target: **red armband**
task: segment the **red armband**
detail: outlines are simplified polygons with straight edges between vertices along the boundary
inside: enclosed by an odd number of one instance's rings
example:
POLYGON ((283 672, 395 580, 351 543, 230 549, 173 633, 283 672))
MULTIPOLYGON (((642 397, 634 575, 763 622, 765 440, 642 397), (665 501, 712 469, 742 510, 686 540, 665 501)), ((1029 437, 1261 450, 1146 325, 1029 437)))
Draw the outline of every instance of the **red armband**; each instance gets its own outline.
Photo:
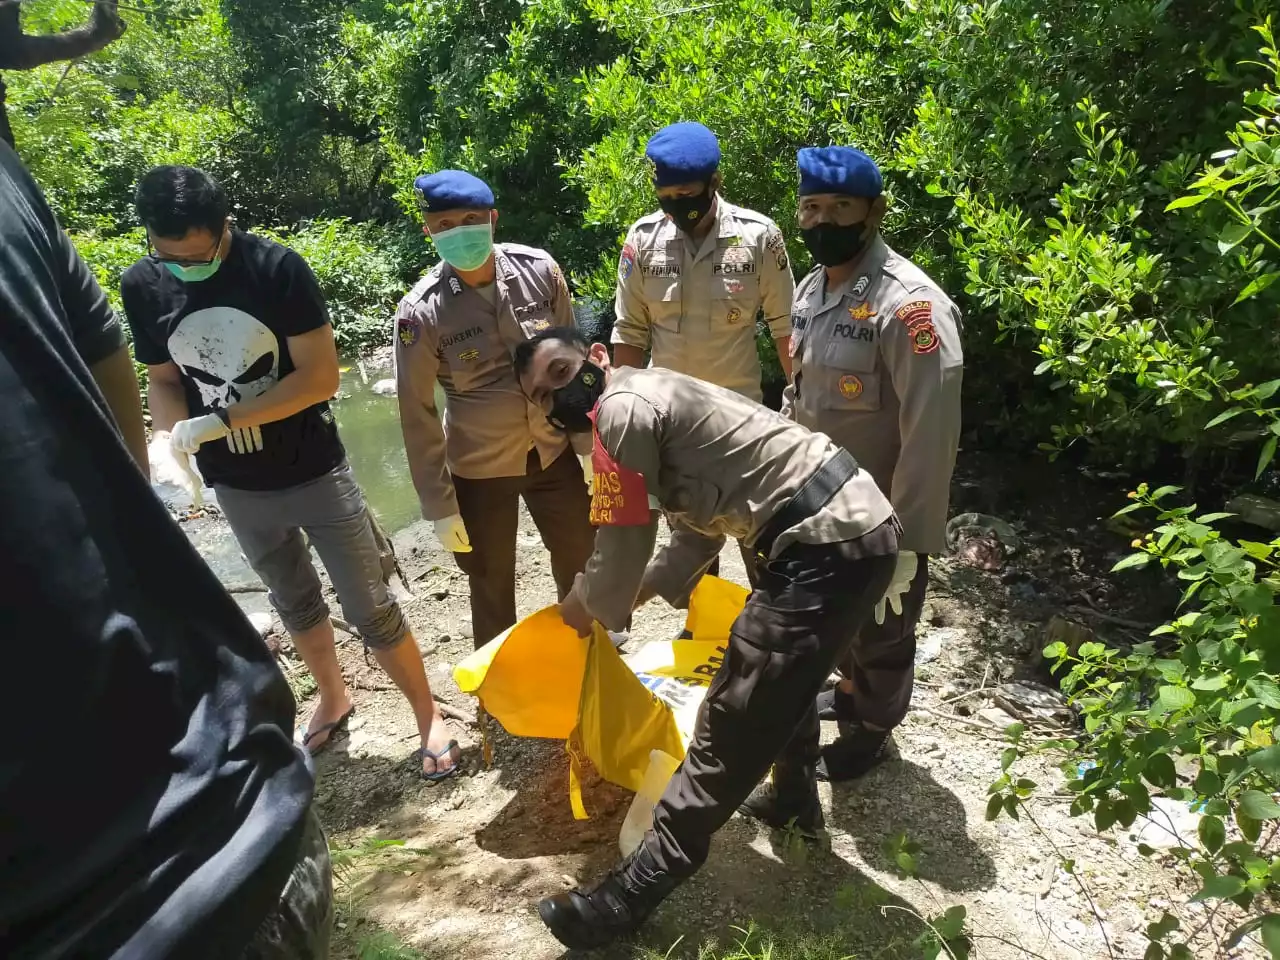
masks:
POLYGON ((590 521, 593 526, 636 526, 650 524, 650 511, 647 487, 643 475, 619 464, 609 453, 601 441, 594 425, 595 417, 594 411, 590 416, 593 423, 593 437, 592 460, 593 475, 590 521))

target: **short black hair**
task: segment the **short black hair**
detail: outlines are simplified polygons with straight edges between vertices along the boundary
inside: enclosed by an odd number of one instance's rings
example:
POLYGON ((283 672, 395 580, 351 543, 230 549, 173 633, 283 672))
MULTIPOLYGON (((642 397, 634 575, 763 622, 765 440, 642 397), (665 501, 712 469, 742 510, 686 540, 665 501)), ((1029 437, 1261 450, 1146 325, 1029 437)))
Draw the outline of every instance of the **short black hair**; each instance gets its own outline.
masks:
POLYGON ((517 378, 522 378, 527 371, 538 348, 543 342, 554 341, 579 348, 585 353, 590 351, 591 343, 583 333, 575 327, 565 326, 547 330, 519 343, 515 350, 513 359, 514 369, 517 378))
POLYGON ((169 239, 181 239, 193 229, 204 229, 220 237, 230 210, 226 192, 219 182, 203 170, 194 167, 166 165, 153 168, 139 182, 135 195, 135 208, 140 221, 155 235, 169 239))

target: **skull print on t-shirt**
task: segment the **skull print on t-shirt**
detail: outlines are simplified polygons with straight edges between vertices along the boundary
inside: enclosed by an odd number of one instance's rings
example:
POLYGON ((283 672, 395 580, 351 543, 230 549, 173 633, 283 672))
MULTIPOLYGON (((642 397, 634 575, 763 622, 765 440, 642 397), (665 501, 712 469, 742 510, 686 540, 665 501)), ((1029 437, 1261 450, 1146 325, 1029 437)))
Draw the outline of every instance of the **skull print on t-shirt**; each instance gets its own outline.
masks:
MULTIPOLYGON (((212 307, 189 314, 170 337, 168 343, 170 356, 197 388, 206 407, 212 410, 223 409, 243 399, 260 396, 279 381, 279 341, 269 328, 248 313, 231 307, 212 307)), ((263 436, 259 426, 236 431, 240 436, 228 436, 225 441, 232 451, 257 452, 263 450, 263 436)))
MULTIPOLYGON (((289 339, 316 331, 329 323, 323 296, 309 267, 297 253, 269 240, 233 229, 231 246, 220 270, 207 280, 185 284, 161 266, 145 258, 126 271, 120 289, 139 362, 150 365, 175 364, 179 373, 190 417, 229 408, 267 393, 296 370, 289 349, 289 339)), ((205 481, 245 490, 281 490, 311 481, 346 459, 328 403, 320 403, 281 420, 237 431, 223 440, 202 445, 195 458, 205 481)))

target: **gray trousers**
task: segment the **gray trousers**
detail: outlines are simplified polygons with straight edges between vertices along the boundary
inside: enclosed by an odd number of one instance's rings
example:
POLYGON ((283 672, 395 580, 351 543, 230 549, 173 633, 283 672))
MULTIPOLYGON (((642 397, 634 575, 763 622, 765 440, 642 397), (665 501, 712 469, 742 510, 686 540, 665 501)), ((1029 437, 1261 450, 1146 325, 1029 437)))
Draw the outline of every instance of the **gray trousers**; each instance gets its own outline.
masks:
POLYGON ((298 634, 328 619, 329 609, 323 598, 320 580, 312 562, 308 542, 315 547, 337 593, 346 619, 359 630, 362 639, 371 648, 390 648, 407 637, 407 626, 399 606, 389 593, 380 549, 365 500, 346 462, 320 478, 280 491, 245 491, 219 485, 215 487, 219 505, 249 563, 269 589, 269 598, 289 633, 298 634))

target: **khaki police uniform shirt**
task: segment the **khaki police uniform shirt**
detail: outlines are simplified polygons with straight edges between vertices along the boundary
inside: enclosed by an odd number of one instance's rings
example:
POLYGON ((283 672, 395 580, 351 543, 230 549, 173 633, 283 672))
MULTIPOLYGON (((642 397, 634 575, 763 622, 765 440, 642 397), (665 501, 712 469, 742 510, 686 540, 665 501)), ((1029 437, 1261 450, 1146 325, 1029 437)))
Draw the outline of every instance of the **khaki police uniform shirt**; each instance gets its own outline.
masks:
POLYGON ((792 317, 793 382, 784 393, 783 411, 803 425, 826 433, 866 467, 894 506, 903 527, 902 549, 923 553, 943 552, 951 479, 959 442, 962 369, 961 316, 956 306, 923 271, 894 251, 877 235, 857 273, 836 289, 826 290, 824 269, 817 267, 797 287, 792 317))
POLYGON ((652 351, 652 365, 682 372, 738 392, 758 402, 761 398, 761 370, 756 347, 756 318, 761 311, 775 339, 788 336, 794 281, 781 232, 768 217, 717 198, 717 214, 706 237, 697 245, 660 211, 638 220, 627 234, 619 265, 612 341, 652 351))
POLYGON ((507 243, 495 245, 495 278, 492 303, 480 292, 465 285, 447 262, 436 265, 401 302, 396 314, 395 359, 400 417, 411 474, 425 519, 434 520, 459 513, 450 474, 477 479, 525 475, 529 451, 535 447, 545 469, 567 449, 566 437, 547 422, 545 413, 525 397, 514 372, 513 351, 518 343, 554 326, 573 325, 569 291, 559 267, 546 251, 507 243), (446 411, 437 410, 434 389, 438 379, 447 400, 446 411))
MULTIPOLYGON (((580 584, 578 595, 591 615, 612 630, 624 629, 642 584, 675 606, 686 606, 694 584, 730 536, 750 543, 800 488, 838 450, 831 440, 729 390, 667 369, 615 369, 595 413, 598 441, 620 467, 641 474, 651 509, 665 511, 672 526, 672 539, 649 564, 658 532, 656 512, 645 526, 598 526, 595 548, 580 584)), ((856 539, 890 518, 893 510, 868 473, 859 470, 818 513, 776 536, 770 556, 776 556, 792 542, 825 543, 856 539)), ((603 484, 597 472, 595 496, 616 495, 618 484, 603 484)))

